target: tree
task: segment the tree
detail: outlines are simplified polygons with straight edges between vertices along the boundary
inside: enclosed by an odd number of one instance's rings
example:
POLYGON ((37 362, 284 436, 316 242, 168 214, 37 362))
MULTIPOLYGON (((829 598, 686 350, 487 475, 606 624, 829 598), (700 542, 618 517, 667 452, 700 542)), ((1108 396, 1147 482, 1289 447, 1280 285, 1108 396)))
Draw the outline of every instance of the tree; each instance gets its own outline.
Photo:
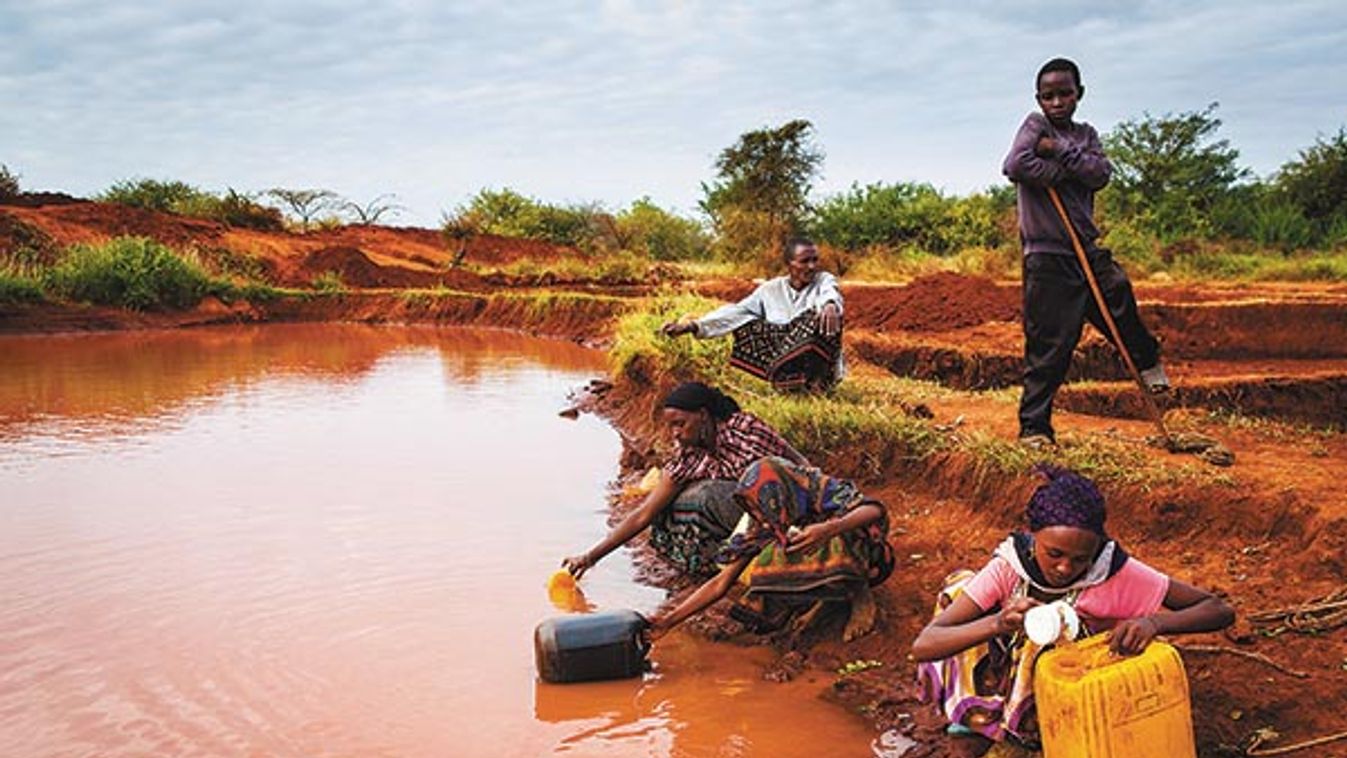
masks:
POLYGON ((1330 139, 1319 138, 1313 146, 1301 151, 1298 158, 1283 165, 1275 178, 1275 184, 1293 204, 1300 208, 1306 217, 1315 223, 1326 224, 1335 219, 1347 219, 1347 129, 1340 127, 1338 133, 1330 139))
POLYGON ((704 198, 699 205, 710 218, 727 252, 739 258, 764 248, 775 249, 787 235, 800 229, 809 210, 807 197, 824 159, 823 151, 813 142, 813 126, 808 120, 796 119, 774 129, 766 128, 743 133, 735 144, 722 151, 715 163, 717 177, 713 184, 702 184, 704 198))
POLYGON ((343 201, 337 193, 324 189, 295 189, 274 188, 267 190, 264 194, 279 201, 298 218, 302 227, 307 228, 318 214, 340 208, 343 201))
POLYGON ((396 215, 406 208, 395 202, 396 196, 392 194, 384 194, 376 197, 363 206, 352 201, 347 202, 341 207, 347 212, 361 225, 372 225, 378 223, 381 217, 385 215, 396 215))
POLYGON ((1239 154, 1225 139, 1213 139, 1222 122, 1213 115, 1219 104, 1213 103, 1203 110, 1155 117, 1146 112, 1141 120, 1121 122, 1105 136, 1104 142, 1114 168, 1111 186, 1107 189, 1104 204, 1111 210, 1162 239, 1208 235, 1212 229, 1209 215, 1236 182, 1249 176, 1249 170, 1236 165, 1239 154))

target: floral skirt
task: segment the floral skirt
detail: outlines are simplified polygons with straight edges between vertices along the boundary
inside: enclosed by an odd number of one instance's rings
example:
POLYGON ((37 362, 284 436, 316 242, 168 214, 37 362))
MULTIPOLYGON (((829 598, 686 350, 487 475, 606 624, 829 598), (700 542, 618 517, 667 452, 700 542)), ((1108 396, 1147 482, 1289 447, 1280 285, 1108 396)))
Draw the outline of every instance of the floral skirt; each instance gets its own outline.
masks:
MULTIPOLYGON (((1008 738, 1035 747, 1039 741, 1033 695, 1033 669, 1040 649, 1018 636, 997 637, 941 660, 921 663, 918 668, 918 683, 922 701, 935 703, 953 725, 997 741, 1008 738)), ((951 605, 974 575, 973 571, 961 570, 948 575, 936 604, 935 615, 951 605)))

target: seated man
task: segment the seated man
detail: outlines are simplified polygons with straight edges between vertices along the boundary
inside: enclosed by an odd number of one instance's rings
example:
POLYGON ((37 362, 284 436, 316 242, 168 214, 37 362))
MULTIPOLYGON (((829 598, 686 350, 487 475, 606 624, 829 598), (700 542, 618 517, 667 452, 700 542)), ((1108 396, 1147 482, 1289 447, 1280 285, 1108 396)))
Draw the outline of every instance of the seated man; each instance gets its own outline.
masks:
POLYGON ((843 377, 845 369, 841 348, 842 312, 843 300, 834 275, 818 269, 820 254, 809 239, 793 238, 783 248, 783 257, 788 269, 787 275, 767 280, 741 301, 723 306, 696 320, 671 322, 662 327, 663 333, 670 336, 690 333, 700 338, 714 338, 733 332, 735 342, 730 364, 772 383, 779 390, 826 391, 843 377))

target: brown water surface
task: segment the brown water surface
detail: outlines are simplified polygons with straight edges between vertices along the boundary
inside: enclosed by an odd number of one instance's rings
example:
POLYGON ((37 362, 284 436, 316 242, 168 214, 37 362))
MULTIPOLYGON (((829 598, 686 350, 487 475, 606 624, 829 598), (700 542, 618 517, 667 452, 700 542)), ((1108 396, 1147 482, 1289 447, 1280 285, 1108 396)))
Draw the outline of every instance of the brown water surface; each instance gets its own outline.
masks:
MULTIPOLYGON (((872 735, 860 722, 815 698, 820 681, 769 684, 760 679, 768 651, 705 643, 675 632, 655 649, 655 671, 642 679, 571 686, 540 685, 533 671, 531 631, 553 613, 544 584, 560 557, 599 538, 620 450, 618 435, 599 419, 559 419, 567 391, 602 372, 602 355, 570 344, 501 332, 323 325, 221 328, 126 334, 0 338, 0 744, 3 755, 415 756, 580 755, 868 755, 872 735)), ((618 552, 582 582, 587 600, 598 608, 654 609, 664 592, 632 582, 629 556, 618 552)))

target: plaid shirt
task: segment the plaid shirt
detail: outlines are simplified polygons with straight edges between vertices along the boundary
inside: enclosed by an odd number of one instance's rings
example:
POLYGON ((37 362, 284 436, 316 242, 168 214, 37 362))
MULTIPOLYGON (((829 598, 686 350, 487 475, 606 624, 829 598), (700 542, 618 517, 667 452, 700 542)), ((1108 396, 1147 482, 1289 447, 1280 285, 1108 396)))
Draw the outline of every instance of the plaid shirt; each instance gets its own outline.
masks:
POLYGON ((679 485, 706 479, 722 479, 737 480, 749 464, 763 457, 778 456, 794 461, 797 454, 781 436, 763 421, 746 412, 738 412, 723 421, 717 421, 712 448, 676 446, 673 459, 665 465, 663 472, 679 485))

